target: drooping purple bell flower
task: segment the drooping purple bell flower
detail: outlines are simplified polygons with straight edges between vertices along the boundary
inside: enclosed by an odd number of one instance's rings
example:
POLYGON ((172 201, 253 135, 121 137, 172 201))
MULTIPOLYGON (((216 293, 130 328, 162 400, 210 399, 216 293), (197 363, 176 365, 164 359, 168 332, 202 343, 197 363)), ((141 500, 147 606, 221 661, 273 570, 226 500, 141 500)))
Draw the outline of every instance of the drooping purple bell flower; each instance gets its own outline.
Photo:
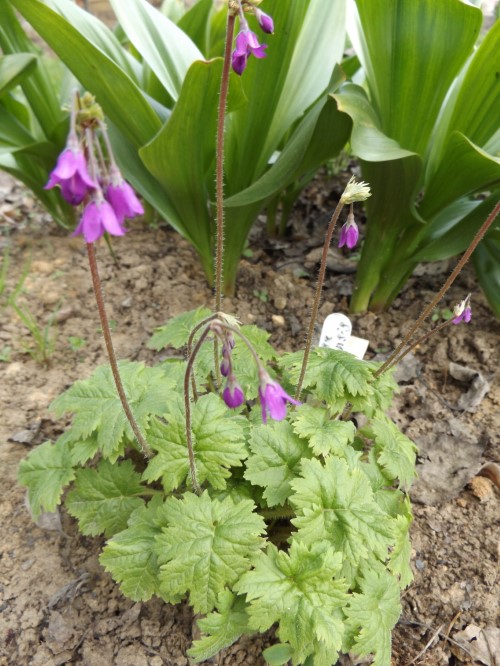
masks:
POLYGON ((260 27, 265 33, 270 34, 274 34, 274 23, 272 17, 268 15, 261 10, 255 7, 255 15, 260 27))
POLYGON ((249 56, 253 54, 256 58, 263 58, 266 56, 265 51, 268 45, 259 43, 257 35, 248 28, 248 25, 244 25, 243 28, 236 37, 236 42, 235 49, 232 54, 232 66, 234 71, 239 75, 241 75, 246 67, 249 56))
POLYGON ((346 246, 350 249, 354 248, 358 242, 359 236, 359 231, 356 223, 354 219, 354 215, 350 213, 347 218, 346 223, 342 226, 340 236, 338 247, 346 246))
POLYGON ((132 218, 138 215, 144 214, 144 210, 132 187, 124 180, 118 168, 114 164, 110 168, 110 182, 105 191, 105 195, 107 200, 111 205, 119 222, 122 223, 125 218, 132 218))
POLYGON ((262 413, 262 421, 267 424, 267 413, 273 419, 278 421, 283 420, 286 416, 286 402, 296 405, 302 404, 290 396, 283 389, 280 384, 271 379, 267 372, 261 370, 261 380, 259 388, 259 395, 261 403, 262 413))
POLYGON ((472 317, 472 312, 470 304, 470 295, 460 303, 454 308, 454 314, 455 316, 452 321, 452 324, 457 325, 462 322, 469 323, 472 317))
POLYGON ((75 132, 70 132, 65 150, 59 156, 56 166, 50 175, 49 180, 44 189, 51 189, 59 185, 64 199, 73 206, 77 206, 82 202, 86 195, 98 187, 97 183, 92 179, 88 171, 85 155, 81 149, 75 132))
POLYGON ((112 206, 109 202, 105 200, 100 188, 96 190, 91 200, 85 207, 79 224, 71 236, 83 235, 86 243, 92 243, 102 237, 106 232, 114 236, 123 236, 126 232, 126 230, 118 219, 112 206))
POLYGON ((231 374, 228 378, 227 384, 223 392, 222 396, 224 401, 229 408, 236 408, 242 405, 244 401, 244 394, 242 388, 236 380, 235 376, 231 374))

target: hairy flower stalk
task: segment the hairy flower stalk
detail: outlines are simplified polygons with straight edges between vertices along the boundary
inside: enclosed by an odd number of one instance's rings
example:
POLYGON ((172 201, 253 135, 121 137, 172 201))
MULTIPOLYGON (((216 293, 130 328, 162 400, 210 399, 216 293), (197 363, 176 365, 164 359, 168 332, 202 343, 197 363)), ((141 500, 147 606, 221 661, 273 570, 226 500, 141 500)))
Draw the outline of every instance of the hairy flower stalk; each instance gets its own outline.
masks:
POLYGON ((366 200, 371 195, 369 186, 364 182, 357 182, 353 176, 348 183, 333 213, 326 234, 322 254, 315 295, 313 302, 301 370, 295 393, 295 400, 300 400, 300 395, 309 357, 314 331, 315 323, 317 318, 323 285, 325 276, 328 253, 334 230, 344 205, 366 200))
POLYGON ((387 367, 386 370, 390 369, 396 365, 412 351, 430 339, 435 334, 452 325, 457 325, 463 322, 468 324, 471 320, 472 316, 472 311, 470 305, 470 299, 471 295, 470 294, 462 301, 454 307, 454 318, 443 322, 413 342, 395 358, 392 361, 387 367))
POLYGON ((499 200, 483 224, 476 234, 470 245, 460 259, 452 272, 438 293, 425 309, 420 316, 407 333, 402 341, 394 351, 374 374, 375 379, 393 365, 393 361, 398 358, 402 350, 410 343, 416 332, 431 313, 444 295, 451 286, 472 254, 475 249, 490 227, 500 211, 500 202, 499 200))

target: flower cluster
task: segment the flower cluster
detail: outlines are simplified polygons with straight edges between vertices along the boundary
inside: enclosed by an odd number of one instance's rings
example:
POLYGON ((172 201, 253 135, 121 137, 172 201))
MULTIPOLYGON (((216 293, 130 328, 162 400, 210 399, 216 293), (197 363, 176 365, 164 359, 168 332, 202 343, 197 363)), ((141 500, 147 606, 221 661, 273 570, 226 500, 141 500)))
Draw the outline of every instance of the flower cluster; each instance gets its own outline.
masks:
MULTIPOLYGON (((240 31, 236 37, 235 48, 232 55, 232 69, 240 76, 246 68, 249 56, 253 55, 257 58, 265 58, 265 54, 266 44, 260 44, 258 37, 254 32, 250 30, 242 10, 241 4, 239 4, 240 16, 240 31)), ((256 17, 260 27, 265 33, 270 34, 274 33, 274 26, 273 19, 261 10, 250 5, 252 11, 256 17)))
MULTIPOLYGON (((283 420, 286 415, 286 402, 299 406, 300 403, 287 394, 280 384, 271 378, 247 339, 239 333, 251 351, 257 365, 260 383, 258 392, 261 404, 263 422, 267 423, 268 414, 273 420, 283 420)), ((243 389, 237 380, 233 371, 232 352, 235 345, 234 337, 223 321, 215 320, 211 325, 212 330, 222 343, 222 360, 220 368, 221 373, 227 380, 222 395, 224 401, 228 407, 233 408, 241 407, 245 399, 243 389)))
POLYGON ((472 312, 470 304, 470 299, 471 295, 470 294, 462 301, 456 305, 453 312, 455 316, 452 320, 452 324, 458 325, 462 322, 469 323, 472 317, 472 312))
MULTIPOLYGON (((93 243, 106 233, 116 236, 123 236, 126 232, 124 224, 126 218, 131 218, 144 213, 143 207, 132 188, 123 178, 119 169, 116 165, 104 124, 98 119, 85 120, 88 124, 80 141, 76 129, 78 112, 74 103, 71 118, 71 127, 65 150, 60 154, 55 168, 51 173, 45 189, 51 189, 59 185, 64 199, 74 206, 86 202, 79 224, 72 235, 83 235, 87 243, 93 243), (97 151, 101 161, 97 161, 94 148, 98 139, 95 132, 96 122, 100 128, 105 140, 110 164, 109 169, 104 161, 101 150, 97 151)), ((92 106, 97 106, 91 97, 92 106)))

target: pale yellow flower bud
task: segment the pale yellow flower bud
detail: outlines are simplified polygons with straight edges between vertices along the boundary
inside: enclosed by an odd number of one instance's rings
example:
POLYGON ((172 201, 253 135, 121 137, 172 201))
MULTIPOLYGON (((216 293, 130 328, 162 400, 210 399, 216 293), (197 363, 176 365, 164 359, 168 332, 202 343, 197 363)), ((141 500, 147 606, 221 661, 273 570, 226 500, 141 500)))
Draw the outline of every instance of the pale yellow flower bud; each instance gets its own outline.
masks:
POLYGON ((348 183, 341 197, 341 202, 345 204, 350 204, 352 203, 366 200, 371 194, 369 185, 363 181, 357 182, 353 176, 348 183))

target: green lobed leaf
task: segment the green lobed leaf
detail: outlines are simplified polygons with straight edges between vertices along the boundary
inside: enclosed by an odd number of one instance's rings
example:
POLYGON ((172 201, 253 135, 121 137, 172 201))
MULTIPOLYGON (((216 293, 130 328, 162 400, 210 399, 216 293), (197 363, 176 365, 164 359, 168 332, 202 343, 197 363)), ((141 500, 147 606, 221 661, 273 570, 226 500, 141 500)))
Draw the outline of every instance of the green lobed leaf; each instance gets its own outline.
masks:
MULTIPOLYGON (((239 467, 248 454, 245 444, 245 431, 246 419, 233 414, 226 406, 220 397, 212 393, 200 397, 196 403, 192 405, 192 436, 194 453, 199 484, 203 484, 206 480, 215 489, 225 489, 227 480, 231 475, 230 467, 239 467)), ((169 492, 181 486, 189 477, 188 450, 187 452, 184 401, 180 395, 176 394, 171 398, 165 413, 166 423, 155 420, 148 435, 148 442, 157 454, 148 464, 143 476, 144 480, 151 481, 161 479, 165 491, 169 492)))
POLYGON ((396 517, 395 534, 396 538, 394 547, 390 555, 388 566, 389 570, 395 575, 399 577, 400 585, 403 588, 407 587, 413 580, 413 574, 410 565, 411 553, 412 549, 409 534, 410 527, 413 520, 409 500, 407 499, 405 505, 406 513, 396 517))
POLYGON ((400 592, 396 579, 392 576, 381 566, 376 569, 367 568, 360 582, 361 593, 354 593, 345 611, 347 618, 346 624, 353 639, 352 650, 357 655, 364 656, 374 653, 373 666, 391 666, 391 632, 401 614, 400 592))
MULTIPOLYGON (((135 442, 134 435, 123 409, 109 366, 99 366, 89 379, 78 381, 51 404, 50 409, 60 416, 68 411, 75 414, 71 428, 67 435, 69 440, 74 442, 87 439, 93 432, 97 432, 98 445, 104 456, 113 462, 123 453, 126 441, 135 442)), ((143 363, 119 362, 120 373, 124 389, 130 404, 132 412, 142 432, 147 430, 151 415, 164 413, 169 400, 168 393, 173 384, 161 367, 147 367, 143 363)))
POLYGON ((30 453, 19 465, 18 478, 20 484, 27 487, 29 503, 32 514, 35 520, 44 511, 54 511, 59 503, 64 487, 70 483, 75 477, 71 456, 67 446, 54 444, 48 441, 33 449, 30 453))
POLYGON ((273 644, 271 647, 265 649, 262 654, 267 664, 271 666, 282 666, 288 663, 294 654, 291 645, 284 643, 273 644))
POLYGON ((298 476, 302 459, 312 457, 306 442, 294 433, 290 424, 286 421, 252 427, 249 444, 251 453, 246 463, 246 470, 244 476, 253 484, 265 488, 263 495, 269 506, 283 505, 292 492, 290 481, 298 476))
POLYGON ((399 479, 400 484, 406 488, 410 486, 416 475, 415 465, 416 459, 416 445, 400 431, 398 427, 386 416, 379 412, 371 419, 370 426, 375 442, 374 448, 378 463, 382 466, 389 477, 393 479, 399 479))
POLYGON ((119 584, 123 594, 135 601, 148 601, 158 590, 158 580, 159 568, 155 546, 156 537, 161 534, 162 528, 166 526, 163 509, 163 500, 161 496, 155 495, 148 504, 137 508, 132 512, 128 521, 128 527, 124 530, 115 534, 107 543, 99 559, 105 570, 109 572, 119 584))
POLYGON ((256 505, 250 500, 244 500, 236 504, 228 497, 221 501, 210 498, 206 490, 200 497, 187 492, 181 500, 172 497, 167 500, 165 510, 168 526, 158 538, 156 549, 161 566, 160 575, 160 592, 165 600, 177 599, 181 595, 189 592, 190 602, 196 613, 207 613, 217 605, 218 596, 228 586, 233 586, 251 566, 250 558, 265 544, 261 536, 265 528, 264 520, 253 511, 256 505))
POLYGON ((196 663, 210 659, 224 648, 234 643, 242 634, 248 630, 248 616, 246 610, 246 604, 243 597, 235 595, 226 589, 218 595, 216 606, 217 611, 208 614, 205 618, 199 619, 197 623, 203 634, 202 638, 194 641, 193 646, 186 652, 196 663))
MULTIPOLYGON (((312 388, 315 396, 324 401, 335 411, 340 411, 349 399, 359 396, 370 396, 373 392, 370 383, 372 376, 368 365, 364 362, 345 352, 323 348, 318 348, 311 351, 303 383, 303 388, 312 388)), ((298 380, 302 364, 303 351, 283 355, 278 362, 285 369, 291 383, 296 384, 298 380)))
POLYGON ((207 308, 202 306, 197 309, 181 313, 162 326, 155 329, 153 336, 147 344, 148 348, 157 350, 157 351, 170 346, 176 349, 179 349, 187 345, 188 339, 194 327, 204 319, 210 316, 213 313, 207 308))
POLYGON ((303 438, 307 438, 315 456, 333 454, 344 458, 346 447, 353 442, 356 429, 351 421, 332 420, 328 410, 304 404, 295 411, 293 417, 293 428, 296 434, 303 438))
POLYGON ((342 643, 343 625, 340 609, 344 606, 347 599, 347 586, 344 580, 334 580, 341 566, 341 555, 331 548, 311 547, 293 540, 289 552, 279 551, 274 545, 269 545, 266 552, 259 553, 254 559, 254 568, 243 575, 235 586, 236 591, 247 594, 249 622, 250 627, 261 632, 266 631, 275 623, 279 623, 278 635, 281 641, 289 643, 293 650, 293 663, 303 663, 307 657, 321 651, 321 645, 329 654, 328 664, 335 663, 342 643))
POLYGON ((323 466, 319 460, 304 460, 302 466, 302 477, 291 481, 294 493, 288 500, 297 510, 297 517, 291 521, 299 529, 294 538, 310 545, 317 543, 328 543, 343 554, 343 573, 351 581, 357 574, 357 570, 362 560, 387 560, 389 546, 393 544, 394 532, 393 520, 376 504, 368 478, 360 468, 350 469, 346 461, 330 455, 323 466))
POLYGON ((83 534, 94 536, 101 533, 110 536, 124 529, 132 512, 142 505, 144 501, 140 496, 145 489, 140 482, 140 475, 134 471, 133 464, 129 459, 119 463, 112 463, 107 460, 102 460, 96 469, 80 469, 76 471, 74 487, 67 496, 66 505, 69 513, 79 521, 79 529, 83 534))

